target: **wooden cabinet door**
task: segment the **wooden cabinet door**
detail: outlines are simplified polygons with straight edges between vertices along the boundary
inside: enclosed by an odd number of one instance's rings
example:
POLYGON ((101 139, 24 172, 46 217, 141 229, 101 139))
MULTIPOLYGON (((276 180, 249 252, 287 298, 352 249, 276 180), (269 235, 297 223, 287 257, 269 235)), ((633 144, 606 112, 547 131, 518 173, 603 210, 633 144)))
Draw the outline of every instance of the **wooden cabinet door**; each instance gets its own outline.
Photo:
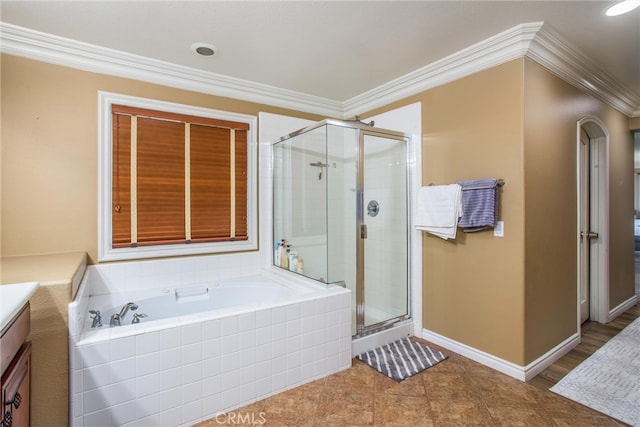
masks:
MULTIPOLYGON (((8 420, 5 417, 7 413, 11 413, 11 427, 29 427, 30 423, 30 395, 31 343, 27 342, 22 347, 7 370, 2 377, 1 383, 2 395, 2 417, 0 420, 8 420)), ((9 423, 3 424, 8 427, 9 423)))

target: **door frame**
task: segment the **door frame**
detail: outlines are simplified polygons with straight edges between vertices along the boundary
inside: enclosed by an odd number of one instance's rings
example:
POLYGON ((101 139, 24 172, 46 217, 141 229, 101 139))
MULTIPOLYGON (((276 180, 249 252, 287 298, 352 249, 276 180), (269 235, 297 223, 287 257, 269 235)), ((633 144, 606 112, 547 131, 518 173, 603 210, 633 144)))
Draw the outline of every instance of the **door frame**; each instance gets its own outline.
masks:
POLYGON ((602 323, 609 322, 609 208, 610 204, 609 183, 609 132, 601 120, 593 116, 585 116, 577 122, 576 133, 576 157, 577 221, 576 228, 577 280, 576 310, 577 330, 581 330, 580 302, 581 282, 581 274, 580 261, 582 254, 580 248, 580 218, 582 202, 580 185, 581 167, 581 132, 583 128, 589 137, 590 143, 595 143, 597 147, 591 152, 597 156, 598 174, 593 174, 591 164, 589 174, 596 175, 596 181, 591 184, 597 186, 599 200, 596 206, 590 206, 591 211, 597 210, 599 240, 595 253, 591 256, 590 277, 590 319, 602 323))
POLYGON ((411 185, 410 166, 411 162, 410 155, 410 136, 402 133, 373 127, 359 126, 358 131, 357 159, 356 208, 356 240, 357 244, 356 255, 357 267, 356 272, 356 332, 354 338, 384 330, 402 321, 410 319, 414 316, 412 312, 411 245, 411 236, 409 224, 411 223, 411 185), (366 292, 365 261, 366 231, 364 195, 365 185, 365 139, 368 136, 392 140, 404 144, 405 176, 405 210, 407 226, 406 235, 406 255, 405 259, 406 289, 407 293, 405 303, 406 313, 369 325, 365 323, 366 292))

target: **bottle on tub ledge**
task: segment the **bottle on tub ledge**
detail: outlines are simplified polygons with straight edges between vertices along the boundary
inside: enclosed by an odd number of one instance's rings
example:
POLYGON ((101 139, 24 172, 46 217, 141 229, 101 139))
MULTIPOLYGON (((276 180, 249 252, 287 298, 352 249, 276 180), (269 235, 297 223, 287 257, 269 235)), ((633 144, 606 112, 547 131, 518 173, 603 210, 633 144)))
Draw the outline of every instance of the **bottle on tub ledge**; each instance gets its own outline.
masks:
POLYGON ((296 251, 290 250, 292 251, 288 251, 288 269, 295 272, 297 271, 298 255, 296 251))
POLYGON ((280 266, 281 259, 282 245, 282 241, 278 242, 277 241, 276 247, 274 253, 274 257, 273 261, 274 265, 279 266, 280 266))
POLYGON ((289 259, 288 254, 290 250, 286 239, 282 239, 277 248, 276 247, 276 252, 275 256, 276 258, 276 264, 280 267, 288 269, 289 263, 289 259))
POLYGON ((287 270, 303 274, 304 268, 304 262, 303 260, 296 251, 292 250, 292 245, 285 239, 283 239, 276 244, 274 255, 274 264, 287 270))

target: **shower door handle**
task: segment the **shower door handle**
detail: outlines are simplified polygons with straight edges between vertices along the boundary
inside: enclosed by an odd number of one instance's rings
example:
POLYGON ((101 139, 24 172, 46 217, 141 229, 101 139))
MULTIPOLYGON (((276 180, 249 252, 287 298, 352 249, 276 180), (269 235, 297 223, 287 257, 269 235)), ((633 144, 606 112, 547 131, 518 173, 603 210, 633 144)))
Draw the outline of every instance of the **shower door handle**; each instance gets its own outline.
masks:
POLYGON ((367 237, 367 228, 366 224, 362 224, 360 227, 360 238, 362 239, 366 239, 367 237))

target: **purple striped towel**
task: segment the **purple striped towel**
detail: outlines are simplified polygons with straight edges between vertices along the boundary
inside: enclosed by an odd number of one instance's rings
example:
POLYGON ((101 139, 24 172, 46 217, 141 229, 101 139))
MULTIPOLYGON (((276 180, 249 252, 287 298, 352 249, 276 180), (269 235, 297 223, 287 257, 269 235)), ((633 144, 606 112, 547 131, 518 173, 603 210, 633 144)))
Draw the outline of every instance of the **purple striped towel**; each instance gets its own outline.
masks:
POLYGON ((473 232, 495 227, 498 217, 498 198, 497 179, 483 179, 458 182, 462 188, 462 216, 458 225, 465 232, 473 232))

